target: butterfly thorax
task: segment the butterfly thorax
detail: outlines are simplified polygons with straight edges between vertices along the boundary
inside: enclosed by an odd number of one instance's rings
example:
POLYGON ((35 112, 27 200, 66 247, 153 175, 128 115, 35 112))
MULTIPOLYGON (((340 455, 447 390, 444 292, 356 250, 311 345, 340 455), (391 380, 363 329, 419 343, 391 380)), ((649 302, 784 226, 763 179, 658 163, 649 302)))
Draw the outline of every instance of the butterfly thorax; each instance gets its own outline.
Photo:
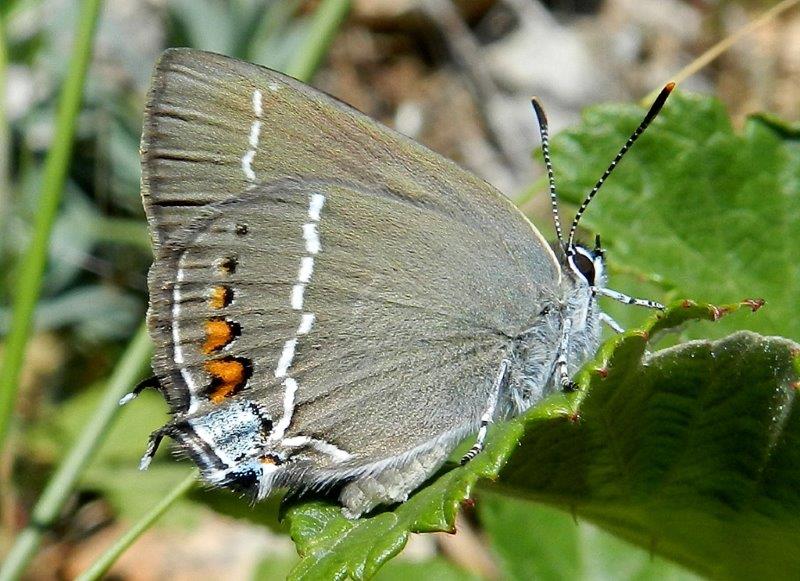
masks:
POLYGON ((514 344, 513 357, 514 363, 505 413, 506 417, 520 414, 560 388, 559 377, 557 371, 558 352, 552 348, 553 343, 566 336, 565 354, 568 371, 571 377, 596 351, 600 342, 601 328, 600 309, 593 290, 596 286, 604 287, 606 282, 603 254, 599 249, 592 250, 581 246, 575 246, 572 255, 563 255, 561 261, 562 281, 557 293, 543 306, 535 323, 518 336, 514 344))
POLYGON ((562 261, 562 270, 564 274, 562 285, 563 290, 564 320, 570 321, 569 339, 567 347, 567 361, 568 371, 571 376, 591 357, 595 354, 600 343, 601 329, 601 312, 595 292, 596 288, 605 288, 607 281, 603 251, 598 245, 592 249, 578 245, 569 248, 562 261))
POLYGON ((571 376, 590 358, 595 354, 600 343, 601 329, 601 310, 593 289, 606 287, 606 277, 602 252, 581 247, 576 247, 576 254, 583 263, 575 265, 577 261, 566 258, 564 268, 565 275, 564 294, 564 316, 572 321, 567 354, 568 370, 571 376))

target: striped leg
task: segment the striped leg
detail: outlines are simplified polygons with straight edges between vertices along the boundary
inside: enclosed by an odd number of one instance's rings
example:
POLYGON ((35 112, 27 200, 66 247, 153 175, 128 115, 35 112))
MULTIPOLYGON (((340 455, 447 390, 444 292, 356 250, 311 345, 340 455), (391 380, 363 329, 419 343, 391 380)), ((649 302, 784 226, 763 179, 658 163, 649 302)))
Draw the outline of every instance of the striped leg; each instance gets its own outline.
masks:
POLYGON ((492 388, 486 408, 482 416, 479 430, 475 443, 465 455, 461 459, 460 464, 463 465, 475 458, 483 449, 488 426, 492 422, 498 399, 500 390, 506 385, 510 362, 508 359, 503 359, 497 376, 493 384, 492 388))
POLYGON ((620 292, 601 287, 591 287, 591 291, 593 295, 599 295, 608 297, 624 304, 634 305, 661 310, 665 309, 664 305, 655 301, 631 297, 620 292))
POLYGON ((168 435, 166 430, 160 429, 153 432, 150 436, 146 451, 140 460, 139 469, 143 471, 148 469, 153 458, 165 435, 168 435))
POLYGON ((174 418, 170 422, 151 433, 146 450, 140 461, 139 470, 147 470, 163 439, 166 436, 174 438, 176 433, 175 424, 184 421, 174 418))
POLYGON ((559 384, 563 391, 568 392, 577 390, 579 386, 571 380, 568 370, 567 356, 569 345, 569 340, 572 323, 571 319, 568 318, 564 320, 561 337, 559 345, 558 355, 556 361, 556 371, 558 375, 559 384))

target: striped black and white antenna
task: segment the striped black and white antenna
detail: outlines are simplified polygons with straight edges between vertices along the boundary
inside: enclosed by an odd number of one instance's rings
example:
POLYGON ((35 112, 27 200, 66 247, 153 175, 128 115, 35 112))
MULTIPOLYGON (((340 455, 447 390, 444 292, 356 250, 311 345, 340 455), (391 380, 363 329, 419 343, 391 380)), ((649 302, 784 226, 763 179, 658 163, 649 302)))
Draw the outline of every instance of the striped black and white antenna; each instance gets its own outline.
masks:
POLYGON ((569 254, 574 244, 574 238, 580 219, 593 198, 627 152, 659 113, 671 92, 675 88, 675 83, 669 82, 661 91, 640 124, 634 131, 619 151, 605 171, 581 204, 574 218, 570 228, 566 249, 569 254))
POLYGON ((592 200, 623 157, 659 113, 671 92, 675 88, 675 83, 668 83, 661 91, 640 124, 634 131, 619 151, 610 164, 580 205, 572 222, 567 240, 565 245, 558 209, 556 189, 549 149, 549 136, 547 120, 543 109, 537 98, 532 98, 532 104, 538 120, 542 144, 542 149, 548 176, 550 196, 554 221, 559 244, 568 256, 574 253, 574 238, 580 219, 592 200))
POLYGON ((554 174, 549 149, 549 133, 547 117, 542 106, 536 97, 531 100, 538 122, 541 139, 541 146, 545 163, 548 178, 552 212, 556 232, 560 247, 564 249, 564 242, 558 207, 558 203, 555 185, 554 174))

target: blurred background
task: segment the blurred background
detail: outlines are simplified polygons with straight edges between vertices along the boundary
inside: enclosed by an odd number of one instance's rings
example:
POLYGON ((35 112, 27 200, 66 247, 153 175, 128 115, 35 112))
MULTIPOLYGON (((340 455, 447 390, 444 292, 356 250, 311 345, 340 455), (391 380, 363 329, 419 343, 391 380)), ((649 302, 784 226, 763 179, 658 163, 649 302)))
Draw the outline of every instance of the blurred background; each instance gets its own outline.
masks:
MULTIPOLYGON (((542 162, 532 155, 540 140, 528 99, 537 94, 545 105, 553 133, 578 122, 582 108, 602 102, 638 102, 719 41, 754 22, 776 2, 752 0, 354 0, 318 62, 312 84, 467 167, 514 199, 527 193, 525 206, 550 237, 548 203, 541 183, 542 162)), ((152 258, 140 200, 138 147, 143 104, 154 60, 166 46, 188 46, 219 52, 281 70, 288 68, 305 41, 320 2, 305 0, 109 0, 103 4, 61 206, 54 227, 34 334, 24 367, 14 430, 0 460, 0 554, 11 544, 53 468, 99 398, 102 386, 147 309, 146 272, 152 258)), ((74 0, 2 0, 0 18, 0 335, 8 333, 11 300, 19 263, 30 240, 42 178, 43 161, 55 138, 54 119, 58 93, 64 83, 81 2, 74 0)), ((295 558, 293 546, 277 522, 274 505, 252 509, 223 493, 196 491, 176 507, 123 556, 114 571, 118 579, 282 578, 295 558)), ((123 413, 30 570, 31 579, 72 578, 189 470, 164 456, 145 476, 135 470, 149 431, 163 423, 166 407, 156 394, 147 394, 123 413)), ((800 115, 800 10, 794 8, 760 27, 681 85, 682 89, 714 95, 725 103, 736 127, 754 112, 766 112, 796 123, 800 115)), ((477 518, 466 515, 456 536, 432 535, 413 539, 401 558, 383 571, 386 578, 403 578, 415 572, 433 578, 517 578, 494 553, 477 518)), ((681 579, 690 575, 582 524, 583 537, 617 554, 634 554, 638 570, 681 579)), ((565 516, 543 513, 543 522, 565 516)))

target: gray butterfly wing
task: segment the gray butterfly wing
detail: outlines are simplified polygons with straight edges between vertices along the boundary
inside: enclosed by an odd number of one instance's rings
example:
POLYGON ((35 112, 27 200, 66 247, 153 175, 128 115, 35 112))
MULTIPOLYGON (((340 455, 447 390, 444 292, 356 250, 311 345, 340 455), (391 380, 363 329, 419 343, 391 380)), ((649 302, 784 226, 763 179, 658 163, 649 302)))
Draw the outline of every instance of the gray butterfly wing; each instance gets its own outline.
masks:
POLYGON ((530 266, 540 278, 559 272, 556 260, 546 241, 504 196, 483 181, 421 145, 385 127, 335 99, 280 73, 221 55, 188 49, 167 49, 158 61, 146 107, 141 148, 143 199, 155 245, 160 245, 174 230, 184 228, 202 207, 247 190, 255 183, 267 183, 283 177, 303 176, 379 185, 388 191, 398 192, 418 203, 457 214, 461 220, 507 230, 507 238, 516 244, 513 252, 524 252, 519 258, 533 258, 530 266))
MULTIPOLYGON (((348 472, 384 461, 446 436, 454 438, 476 427, 499 365, 517 335, 535 324, 544 306, 554 303, 560 273, 552 252, 528 221, 499 193, 461 168, 334 100, 278 73, 215 55, 183 50, 166 52, 158 66, 147 109, 143 142, 143 195, 157 255, 150 277, 150 329, 157 346, 154 367, 178 420, 192 422, 193 438, 214 443, 215 470, 226 470, 241 450, 276 450, 270 461, 285 462, 290 441, 304 465, 348 472), (252 444, 224 443, 212 433, 218 417, 241 422, 256 401, 262 432, 252 444)), ((188 442, 188 451, 197 459, 199 444, 188 442)), ((256 437, 231 426, 237 438, 256 437)))

